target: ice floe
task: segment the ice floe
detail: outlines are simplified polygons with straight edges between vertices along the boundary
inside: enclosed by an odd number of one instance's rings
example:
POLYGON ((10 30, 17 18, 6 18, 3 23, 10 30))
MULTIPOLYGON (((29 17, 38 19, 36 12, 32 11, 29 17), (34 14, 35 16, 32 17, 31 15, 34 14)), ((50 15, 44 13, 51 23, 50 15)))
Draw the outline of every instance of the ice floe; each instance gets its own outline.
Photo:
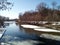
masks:
POLYGON ((60 31, 58 30, 53 29, 49 29, 44 27, 32 25, 20 25, 25 28, 29 28, 33 29, 37 31, 49 32, 59 32, 60 34, 60 31))

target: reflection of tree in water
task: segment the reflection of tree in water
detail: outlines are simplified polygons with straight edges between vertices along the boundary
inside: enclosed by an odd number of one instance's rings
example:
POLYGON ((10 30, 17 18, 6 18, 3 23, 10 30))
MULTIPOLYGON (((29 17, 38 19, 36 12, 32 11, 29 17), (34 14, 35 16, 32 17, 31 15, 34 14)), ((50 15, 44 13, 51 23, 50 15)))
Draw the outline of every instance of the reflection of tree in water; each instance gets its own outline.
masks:
POLYGON ((4 21, 2 20, 0 20, 0 27, 4 27, 9 26, 9 23, 4 23, 4 21))
POLYGON ((4 28, 4 21, 0 19, 0 27, 3 26, 4 28))

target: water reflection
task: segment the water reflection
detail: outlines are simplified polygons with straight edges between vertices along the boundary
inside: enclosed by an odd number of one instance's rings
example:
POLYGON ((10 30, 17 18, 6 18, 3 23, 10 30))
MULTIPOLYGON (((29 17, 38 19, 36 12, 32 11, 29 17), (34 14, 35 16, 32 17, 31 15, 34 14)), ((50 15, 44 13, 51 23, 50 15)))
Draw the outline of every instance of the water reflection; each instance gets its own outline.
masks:
POLYGON ((4 23, 5 26, 9 26, 9 23, 4 23))

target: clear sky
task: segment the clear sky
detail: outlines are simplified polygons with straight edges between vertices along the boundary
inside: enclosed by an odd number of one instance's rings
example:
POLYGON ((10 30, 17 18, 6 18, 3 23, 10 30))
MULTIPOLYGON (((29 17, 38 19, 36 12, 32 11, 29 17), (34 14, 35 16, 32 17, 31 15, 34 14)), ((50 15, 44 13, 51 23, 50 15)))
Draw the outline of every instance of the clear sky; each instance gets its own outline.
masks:
POLYGON ((1 11, 0 10, 0 15, 7 17, 9 17, 11 19, 18 18, 19 14, 20 13, 24 13, 25 11, 34 10, 35 10, 37 5, 41 2, 45 2, 49 5, 54 1, 55 1, 59 4, 60 4, 60 0, 11 0, 9 1, 14 3, 14 5, 11 10, 7 11, 9 10, 1 11))

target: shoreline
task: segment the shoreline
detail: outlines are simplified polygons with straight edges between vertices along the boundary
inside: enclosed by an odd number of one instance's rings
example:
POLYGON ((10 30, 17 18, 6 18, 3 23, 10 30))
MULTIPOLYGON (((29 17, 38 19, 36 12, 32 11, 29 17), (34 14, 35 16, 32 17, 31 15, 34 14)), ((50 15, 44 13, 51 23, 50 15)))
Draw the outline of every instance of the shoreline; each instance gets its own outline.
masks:
POLYGON ((56 35, 60 35, 60 31, 56 30, 43 27, 34 25, 34 27, 33 25, 25 26, 26 24, 20 26, 23 27, 27 32, 34 33, 40 35, 38 34, 43 34, 43 33, 56 35), (33 27, 29 27, 30 26, 31 26, 33 27), (41 27, 41 28, 40 29, 40 27, 41 27))
POLYGON ((25 29, 25 32, 29 34, 33 34, 38 36, 42 38, 47 40, 48 42, 49 39, 53 40, 60 41, 60 37, 59 39, 60 35, 60 33, 54 32, 46 32, 34 30, 30 28, 23 28, 25 27, 20 26, 24 29, 25 29))

